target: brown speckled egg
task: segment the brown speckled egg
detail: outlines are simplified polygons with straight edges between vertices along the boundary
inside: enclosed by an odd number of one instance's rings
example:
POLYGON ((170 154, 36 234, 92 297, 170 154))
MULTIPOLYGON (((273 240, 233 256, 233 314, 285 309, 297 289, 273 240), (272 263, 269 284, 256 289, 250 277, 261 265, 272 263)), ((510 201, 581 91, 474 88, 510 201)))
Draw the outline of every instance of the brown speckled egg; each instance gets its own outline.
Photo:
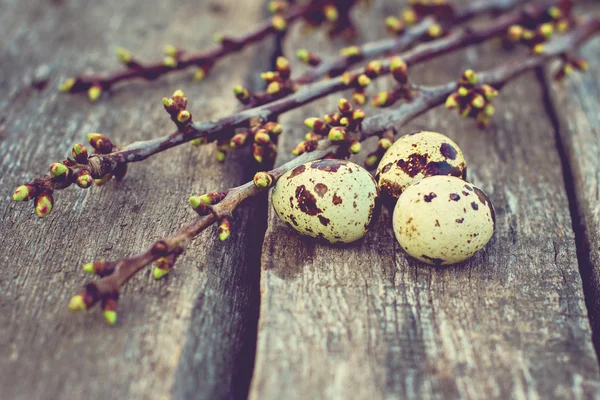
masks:
POLYGON ((299 166, 283 175, 276 183, 272 196, 273 206, 279 217, 301 234, 323 239, 332 243, 348 243, 362 238, 367 232, 373 219, 378 195, 377 183, 368 171, 354 163, 345 160, 327 159, 307 163, 299 166))
POLYGON ((398 198, 403 191, 412 184, 428 176, 445 175, 466 178, 466 163, 462 152, 455 142, 444 135, 438 133, 426 131, 420 131, 402 136, 386 151, 379 164, 377 171, 377 178, 380 191, 394 198, 398 198))
POLYGON ((495 227, 495 215, 493 206, 485 193, 472 184, 455 177, 447 176, 435 176, 426 178, 407 188, 399 198, 393 213, 393 226, 396 237, 402 248, 411 256, 425 263, 439 265, 457 263, 470 257, 485 246, 493 235, 495 227))

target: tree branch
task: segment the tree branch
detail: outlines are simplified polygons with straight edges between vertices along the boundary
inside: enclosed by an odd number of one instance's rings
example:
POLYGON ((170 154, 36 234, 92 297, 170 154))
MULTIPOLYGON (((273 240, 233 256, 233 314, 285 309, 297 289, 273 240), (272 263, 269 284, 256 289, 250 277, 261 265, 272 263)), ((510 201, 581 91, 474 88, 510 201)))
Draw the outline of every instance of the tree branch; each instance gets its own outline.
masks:
MULTIPOLYGON (((267 173, 270 178, 266 185, 259 185, 254 181, 228 190, 221 195, 215 204, 201 208, 205 214, 181 229, 173 235, 154 243, 149 249, 134 257, 112 262, 103 261, 90 264, 83 268, 104 277, 87 285, 84 290, 72 298, 69 308, 73 311, 84 310, 89 308, 99 301, 103 302, 106 317, 109 323, 114 323, 116 316, 116 302, 120 288, 139 271, 153 262, 165 259, 171 260, 168 269, 183 249, 194 237, 220 219, 230 217, 237 208, 248 198, 263 192, 273 185, 283 174, 304 163, 324 158, 336 154, 340 144, 325 139, 318 142, 316 149, 305 153, 293 160, 267 173)), ((587 20, 568 34, 554 39, 546 44, 544 53, 514 60, 487 72, 478 74, 478 84, 499 87, 526 71, 542 65, 550 60, 575 49, 600 31, 600 18, 587 20)), ((446 98, 459 88, 460 82, 450 82, 444 85, 433 87, 415 87, 410 100, 396 108, 365 119, 358 130, 358 136, 361 141, 391 129, 395 131, 417 116, 442 104, 446 98)))
MULTIPOLYGON (((50 174, 23 185, 16 190, 21 192, 12 197, 16 200, 29 200, 43 194, 48 197, 46 213, 37 212, 39 216, 48 215, 53 203, 52 192, 63 189, 76 182, 82 188, 89 187, 93 178, 99 184, 103 184, 114 174, 119 180, 125 173, 127 164, 141 161, 151 156, 192 140, 200 140, 205 143, 222 140, 229 140, 236 128, 245 128, 253 121, 264 123, 290 110, 295 109, 328 95, 350 88, 364 90, 360 80, 369 66, 344 73, 341 77, 302 86, 299 90, 280 99, 260 106, 241 110, 221 119, 198 122, 192 122, 191 114, 186 110, 187 101, 181 93, 171 99, 166 99, 165 107, 178 127, 177 131, 165 136, 145 141, 138 141, 121 148, 112 145, 107 137, 102 138, 103 148, 99 150, 92 142, 97 153, 88 157, 77 157, 73 154, 75 161, 69 159, 57 164, 62 164, 68 167, 66 176, 50 174)), ((527 3, 524 8, 501 16, 491 21, 474 26, 460 29, 440 39, 424 43, 400 55, 408 67, 463 48, 481 43, 491 38, 505 35, 511 26, 521 24, 534 25, 548 18, 548 6, 558 4, 561 0, 546 0, 541 3, 527 3)), ((511 4, 513 0, 496 0, 488 7, 477 3, 457 14, 459 19, 471 16, 482 9, 488 10, 511 4)), ((394 48, 388 40, 362 46, 369 55, 386 54, 394 48)), ((390 74, 390 60, 378 62, 379 68, 376 74, 371 75, 373 79, 390 74)))
MULTIPOLYGON (((125 64, 126 68, 103 74, 82 75, 68 80, 61 85, 61 91, 72 93, 88 91, 91 100, 97 100, 103 91, 107 91, 119 82, 135 79, 153 80, 169 73, 186 69, 193 66, 200 67, 195 78, 200 81, 207 75, 217 61, 229 55, 240 51, 250 45, 262 40, 267 36, 285 31, 289 25, 316 12, 320 12, 326 2, 316 0, 305 6, 293 6, 288 10, 275 10, 275 15, 271 18, 263 21, 247 33, 238 37, 221 37, 219 46, 209 50, 186 52, 170 46, 166 50, 167 56, 164 60, 147 63, 140 62, 132 58, 128 51, 121 49, 117 52, 120 60, 125 64)), ((354 4, 356 0, 349 2, 354 4)))

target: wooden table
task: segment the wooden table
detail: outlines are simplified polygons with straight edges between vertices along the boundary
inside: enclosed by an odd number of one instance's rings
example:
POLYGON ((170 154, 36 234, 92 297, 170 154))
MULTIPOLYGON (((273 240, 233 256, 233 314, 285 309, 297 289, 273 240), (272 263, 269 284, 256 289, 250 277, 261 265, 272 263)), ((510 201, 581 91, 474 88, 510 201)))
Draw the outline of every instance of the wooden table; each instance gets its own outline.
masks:
MULTIPOLYGON (((541 70, 527 74, 505 88, 495 102, 498 114, 486 132, 444 110, 432 111, 402 130, 430 129, 444 133, 457 141, 467 156, 470 179, 489 194, 497 210, 497 230, 488 247, 462 266, 429 267, 408 259, 395 242, 387 210, 366 238, 350 248, 333 248, 299 237, 279 221, 263 197, 249 201, 235 217, 233 237, 224 245, 210 228, 189 247, 167 279, 155 281, 148 270, 133 279, 121 295, 118 326, 107 327, 98 311, 73 316, 65 309, 70 297, 89 279, 80 269, 85 262, 105 258, 115 259, 136 253, 194 218, 186 197, 247 182, 256 167, 248 151, 235 152, 223 165, 215 162, 213 145, 195 149, 184 145, 130 167, 125 181, 87 190, 69 189, 56 194, 55 211, 45 220, 36 219, 31 206, 9 201, 15 187, 42 174, 52 162, 63 159, 87 132, 105 132, 119 144, 155 137, 173 128, 159 100, 179 87, 186 91, 195 120, 225 116, 238 107, 230 89, 236 83, 259 89, 258 72, 268 69, 279 46, 270 39, 224 61, 204 84, 191 83, 190 73, 174 74, 150 83, 136 82, 123 85, 94 105, 81 96, 60 95, 55 89, 59 82, 76 73, 111 69, 116 63, 110 53, 122 45, 144 59, 155 58, 167 42, 191 48, 209 48, 214 31, 234 34, 246 31, 265 16, 264 0, 162 1, 108 0, 101 2, 2 0, 0 4, 0 215, 0 398, 5 399, 99 399, 236 398, 269 399, 364 398, 577 399, 600 397, 600 375, 596 350, 600 349, 600 39, 583 48, 592 70, 558 85, 548 80, 549 72, 541 70)), ((414 68, 410 79, 420 83, 441 83, 457 78, 465 66, 484 70, 511 56, 491 42, 414 68)), ((290 151, 304 134, 303 119, 333 108, 339 96, 333 96, 280 118, 285 128, 276 165, 291 159, 290 151)), ((378 0, 361 12, 359 42, 384 37, 383 18, 402 7, 395 2, 378 0)), ((282 49, 286 55, 303 46, 324 55, 339 51, 344 42, 328 42, 320 32, 309 37, 293 28, 282 49)), ((375 87, 384 90, 391 82, 381 79, 375 87)), ((600 6, 591 4, 587 9, 600 13, 600 6)))

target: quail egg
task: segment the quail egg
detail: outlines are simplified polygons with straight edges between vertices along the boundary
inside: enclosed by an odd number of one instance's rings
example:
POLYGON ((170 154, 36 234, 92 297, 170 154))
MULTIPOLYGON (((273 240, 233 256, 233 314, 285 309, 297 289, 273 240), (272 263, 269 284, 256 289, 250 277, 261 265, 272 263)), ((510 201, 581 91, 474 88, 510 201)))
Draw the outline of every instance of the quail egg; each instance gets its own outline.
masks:
POLYGON ((455 142, 440 133, 425 131, 420 131, 402 136, 384 153, 377 170, 377 176, 379 188, 381 192, 394 198, 398 198, 403 191, 412 184, 428 176, 447 175, 465 178, 467 169, 464 157, 462 152, 455 142))
POLYGON ((362 238, 367 232, 374 218, 378 196, 377 184, 370 173, 358 165, 346 160, 325 159, 304 164, 297 167, 280 177, 275 186, 272 195, 273 207, 280 218, 301 234, 323 239, 331 243, 349 243, 362 238))
POLYGON ((493 206, 484 192, 472 184, 452 176, 435 176, 426 178, 408 187, 399 198, 393 213, 393 228, 397 239, 401 246, 410 256, 429 264, 440 265, 457 263, 472 256, 486 245, 494 233, 495 225, 495 214, 493 206))

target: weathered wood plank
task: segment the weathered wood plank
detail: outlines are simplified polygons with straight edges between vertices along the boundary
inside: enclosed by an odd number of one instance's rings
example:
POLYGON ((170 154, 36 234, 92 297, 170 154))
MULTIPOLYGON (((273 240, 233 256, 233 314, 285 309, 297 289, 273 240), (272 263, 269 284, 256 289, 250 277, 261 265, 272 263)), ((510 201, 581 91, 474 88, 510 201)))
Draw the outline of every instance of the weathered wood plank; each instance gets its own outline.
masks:
MULTIPOLYGON (((568 168, 567 180, 572 197, 572 208, 574 215, 580 267, 591 322, 596 350, 600 349, 600 200, 598 189, 600 184, 599 166, 600 154, 600 77, 600 40, 596 39, 582 48, 581 55, 590 62, 590 70, 582 74, 574 74, 562 82, 554 82, 551 75, 555 69, 548 68, 547 74, 552 111, 556 113, 557 130, 568 168)), ((600 13, 600 6, 596 3, 594 8, 590 4, 590 12, 600 13)))
MULTIPOLYGON (((588 398, 600 395, 600 378, 584 302, 562 170, 551 123, 545 112, 542 89, 532 72, 504 89, 496 102, 498 114, 489 131, 479 131, 472 121, 464 121, 442 109, 430 113, 401 130, 407 132, 426 128, 448 134, 463 148, 469 167, 469 179, 489 193, 497 211, 497 232, 488 247, 471 260, 460 265, 443 268, 429 267, 408 259, 394 240, 389 212, 384 210, 378 223, 365 239, 351 247, 339 248, 320 245, 296 235, 271 212, 263 249, 261 284, 262 295, 256 365, 250 393, 251 399, 285 398, 588 398)), ((473 68, 488 68, 508 57, 491 44, 479 49, 462 52, 414 69, 410 76, 417 83, 438 83, 458 78, 466 63, 473 68)), ((286 134, 282 140, 279 164, 290 158, 287 154, 303 136, 302 119, 332 110, 338 97, 333 98, 285 117, 286 134)), ((361 39, 383 34, 377 22, 394 9, 381 0, 374 5, 376 12, 363 14, 360 21, 370 27, 361 39)), ((335 49, 323 40, 310 40, 310 48, 325 55, 335 49)), ((295 34, 287 44, 287 51, 307 44, 305 39, 295 34)))
POLYGON ((59 95, 54 87, 70 74, 114 67, 116 62, 109 54, 118 46, 128 47, 143 59, 158 57, 164 44, 170 43, 192 48, 212 46, 213 32, 234 33, 248 29, 264 16, 263 0, 205 2, 181 1, 44 2, 8 0, 0 3, 0 64, 1 166, 0 279, 0 390, 4 399, 69 398, 190 398, 245 398, 253 365, 257 315, 261 227, 265 220, 250 205, 239 213, 232 238, 226 247, 215 238, 215 230, 206 231, 189 249, 166 280, 155 282, 148 271, 133 279, 122 294, 117 327, 106 326, 98 310, 79 315, 69 315, 66 306, 70 297, 89 279, 79 268, 93 259, 118 258, 141 251, 158 238, 171 233, 194 216, 187 206, 187 196, 236 185, 248 179, 249 154, 240 152, 222 166, 216 163, 212 148, 190 149, 187 145, 132 166, 124 182, 86 191, 71 189, 57 193, 55 210, 44 222, 35 218, 31 205, 15 204, 9 199, 16 185, 43 173, 50 163, 64 158, 76 142, 85 141, 85 132, 103 131, 121 145, 174 129, 159 100, 181 87, 190 99, 190 109, 197 120, 225 115, 238 107, 229 88, 268 66, 272 45, 251 49, 220 64, 208 83, 192 84, 189 72, 148 83, 132 83, 117 90, 117 94, 93 106, 84 97, 59 95), (29 86, 30 79, 41 65, 49 71, 49 87, 40 92, 29 86), (259 53, 261 68, 252 61, 259 53))

